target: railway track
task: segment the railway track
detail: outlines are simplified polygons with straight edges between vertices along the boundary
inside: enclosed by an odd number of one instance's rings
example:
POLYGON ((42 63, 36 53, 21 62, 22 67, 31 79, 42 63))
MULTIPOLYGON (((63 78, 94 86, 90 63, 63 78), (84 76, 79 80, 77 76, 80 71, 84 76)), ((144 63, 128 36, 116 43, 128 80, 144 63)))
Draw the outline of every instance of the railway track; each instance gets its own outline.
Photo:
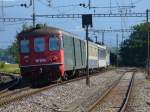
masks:
MULTIPOLYGON (((20 77, 15 75, 6 73, 0 72, 0 76, 2 77, 9 77, 10 78, 8 82, 0 84, 0 94, 1 94, 9 89, 13 88, 14 87, 20 83, 20 77), (11 80, 10 81, 10 79, 11 79, 11 80)), ((4 79, 6 80, 8 78, 4 79)))
POLYGON ((126 108, 129 98, 132 88, 134 80, 134 75, 136 71, 133 69, 130 70, 132 71, 129 70, 118 80, 114 83, 112 85, 109 89, 105 91, 103 95, 95 102, 91 105, 89 107, 86 111, 89 112, 109 112, 107 111, 114 112, 125 112, 126 108))
MULTIPOLYGON (((16 86, 20 83, 20 79, 16 77, 12 82, 11 84, 10 82, 8 86, 6 86, 8 87, 0 91, 0 95, 4 94, 5 93, 10 90, 16 86)), ((0 98, 1 98, 1 97, 0 96, 0 98)))
MULTIPOLYGON (((0 100, 1 98, 0 102, 0 106, 2 106, 15 101, 18 100, 20 100, 26 97, 28 97, 34 94, 47 90, 53 87, 66 84, 72 82, 84 79, 87 77, 85 76, 83 76, 78 78, 72 79, 65 81, 62 82, 62 81, 52 84, 49 85, 41 88, 35 88, 27 87, 20 89, 16 89, 15 91, 15 89, 11 91, 7 91, 10 89, 5 90, 0 92, 0 100)), ((91 75, 90 76, 90 77, 95 76, 100 74, 101 73, 96 73, 91 75)), ((102 73, 108 71, 112 70, 113 69, 109 69, 105 71, 100 72, 102 73)))
POLYGON ((6 86, 2 88, 5 88, 1 90, 0 93, 0 99, 3 99, 4 97, 8 97, 18 92, 21 92, 19 91, 26 89, 24 88, 20 90, 21 89, 17 89, 17 87, 21 85, 21 77, 20 77, 6 73, 0 73, 3 75, 7 75, 12 77, 13 78, 12 81, 9 82, 3 85, 6 86), (15 90, 16 89, 18 90, 15 90))

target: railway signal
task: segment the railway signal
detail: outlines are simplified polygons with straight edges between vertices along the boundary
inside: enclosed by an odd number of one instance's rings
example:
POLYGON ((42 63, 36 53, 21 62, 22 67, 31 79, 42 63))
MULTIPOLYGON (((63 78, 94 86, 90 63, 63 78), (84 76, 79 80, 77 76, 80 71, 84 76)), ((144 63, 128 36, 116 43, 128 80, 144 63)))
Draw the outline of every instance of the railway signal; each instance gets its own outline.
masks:
POLYGON ((86 32, 86 36, 87 50, 86 48, 87 52, 87 57, 86 70, 87 74, 85 75, 87 76, 86 79, 86 83, 89 87, 90 85, 89 72, 89 54, 88 49, 89 51, 88 47, 88 43, 89 45, 88 40, 88 30, 89 26, 92 27, 93 27, 92 20, 92 14, 83 14, 82 17, 82 27, 85 28, 86 32))

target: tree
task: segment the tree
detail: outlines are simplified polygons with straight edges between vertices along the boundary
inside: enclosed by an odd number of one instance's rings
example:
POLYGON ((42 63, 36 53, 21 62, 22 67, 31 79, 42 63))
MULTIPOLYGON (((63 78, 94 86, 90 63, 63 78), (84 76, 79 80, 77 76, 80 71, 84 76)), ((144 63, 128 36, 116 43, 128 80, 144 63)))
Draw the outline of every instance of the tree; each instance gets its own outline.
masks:
POLYGON ((122 61, 123 64, 127 66, 138 66, 143 67, 145 66, 147 61, 146 62, 147 58, 147 45, 148 31, 150 31, 150 23, 143 23, 138 25, 137 25, 133 27, 134 31, 131 34, 128 40, 127 38, 123 43, 122 41, 120 49, 120 54, 122 61))
MULTIPOLYGON (((8 55, 10 59, 10 62, 17 63, 19 62, 19 48, 17 39, 15 39, 15 40, 6 50, 7 57, 8 55)), ((21 32, 23 32, 33 27, 26 25, 28 24, 23 24, 22 27, 21 32)), ((17 31, 16 37, 17 37, 19 33, 17 31)))
POLYGON ((117 59, 116 61, 117 57, 116 53, 110 52, 110 64, 113 65, 117 65, 117 59))
POLYGON ((7 48, 7 54, 9 54, 9 56, 10 56, 12 61, 16 63, 18 63, 19 59, 17 58, 19 58, 18 45, 18 41, 16 39, 12 44, 12 45, 7 48))
MULTIPOLYGON (((16 39, 8 49, 7 52, 8 50, 8 55, 9 53, 12 58, 14 62, 18 63, 19 61, 19 48, 17 39, 16 39)), ((22 27, 21 32, 25 32, 31 29, 37 29, 45 27, 47 27, 47 25, 45 24, 37 24, 35 28, 34 27, 30 25, 30 26, 26 24, 23 24, 22 27)), ((18 37, 19 34, 18 31, 16 37, 18 37)))

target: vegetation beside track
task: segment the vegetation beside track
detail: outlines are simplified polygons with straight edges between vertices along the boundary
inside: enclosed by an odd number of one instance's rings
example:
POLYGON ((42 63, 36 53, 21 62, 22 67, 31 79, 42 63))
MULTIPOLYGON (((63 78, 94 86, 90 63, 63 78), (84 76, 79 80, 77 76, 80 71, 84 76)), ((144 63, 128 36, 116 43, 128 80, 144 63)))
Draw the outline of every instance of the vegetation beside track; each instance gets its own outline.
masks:
POLYGON ((0 72, 4 72, 9 73, 19 74, 20 72, 19 65, 17 64, 7 64, 3 62, 0 62, 0 72))

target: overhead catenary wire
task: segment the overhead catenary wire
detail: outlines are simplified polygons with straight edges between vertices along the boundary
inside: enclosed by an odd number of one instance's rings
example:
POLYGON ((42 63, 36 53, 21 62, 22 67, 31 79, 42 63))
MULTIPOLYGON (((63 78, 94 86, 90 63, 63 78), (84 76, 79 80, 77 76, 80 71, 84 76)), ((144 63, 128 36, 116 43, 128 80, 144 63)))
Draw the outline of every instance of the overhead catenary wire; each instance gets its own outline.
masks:
POLYGON ((20 4, 16 4, 12 5, 6 5, 2 6, 2 4, 0 7, 6 8, 10 8, 13 7, 11 8, 18 6, 20 6, 20 4))
POLYGON ((133 2, 132 0, 133 5, 134 4, 137 4, 143 1, 144 0, 137 0, 133 2))
POLYGON ((31 21, 33 19, 31 18, 19 18, 7 17, 3 17, 5 18, 0 18, 0 22, 12 22, 25 21, 31 21))
POLYGON ((49 7, 47 3, 43 2, 43 0, 38 0, 38 2, 45 6, 49 7))
MULTIPOLYGON (((11 26, 21 24, 25 24, 27 22, 18 22, 16 23, 4 24, 4 26, 11 26)), ((32 23, 31 21, 30 23, 32 23)), ((29 23, 29 22, 28 21, 28 23, 29 23)))
MULTIPOLYGON (((145 12, 143 13, 124 13, 120 14, 122 13, 118 13, 106 14, 108 13, 102 14, 92 14, 93 17, 146 17, 146 13, 145 12)), ((41 14, 35 16, 40 17, 55 18, 81 18, 82 16, 82 14, 61 14, 63 15, 59 14, 45 15, 39 15, 41 14)))
MULTIPOLYGON (((133 8, 132 5, 133 7, 132 0, 129 0, 129 3, 127 4, 131 4, 131 7, 126 7, 122 8, 122 9, 118 7, 119 12, 121 13, 131 13, 131 8, 133 8), (130 12, 128 12, 128 11, 129 11, 130 12)), ((121 29, 126 28, 127 28, 127 23, 128 17, 121 17, 121 29)), ((122 42, 124 39, 124 32, 122 32, 122 42)), ((116 1, 116 2, 119 7, 119 4, 117 0, 116 1)), ((124 0, 122 4, 123 5, 125 5, 124 0)), ((127 32, 128 34, 129 36, 129 32, 127 32)))
POLYGON ((30 3, 29 4, 25 3, 18 3, 7 5, 9 4, 6 5, 2 5, 4 6, 0 5, 0 7, 7 8, 22 7, 29 8, 31 5, 31 0, 30 1, 30 3))
MULTIPOLYGON (((62 5, 62 6, 53 6, 51 8, 61 11, 62 11, 61 8, 67 8, 67 7, 78 7, 79 6, 79 4, 69 4, 69 5, 62 5), (60 10, 59 9, 60 8, 60 10)), ((113 6, 113 4, 111 4, 111 10, 112 8, 118 8, 119 7, 120 9, 121 5, 118 5, 118 6, 113 6)), ((15 25, 15 23, 14 24, 5 24, 6 26, 8 25, 8 26, 12 26, 15 25)), ((106 7, 95 7, 95 8, 110 8, 109 6, 108 7, 106 6, 106 7)), ((43 3, 45 3, 45 6, 47 6, 46 2, 43 1, 43 0, 38 0, 38 1, 42 1, 43 3)), ((21 22, 16 24, 24 24, 21 22)), ((61 12, 62 14, 65 14, 61 12)), ((17 4, 16 4, 17 5, 17 4)), ((44 5, 44 4, 43 4, 44 5)), ((49 6, 48 7, 49 7, 49 6)))
POLYGON ((4 18, 4 1, 2 0, 1 2, 1 6, 2 18, 4 18))
POLYGON ((45 2, 41 0, 37 0, 38 2, 44 6, 49 8, 52 9, 56 10, 58 13, 59 14, 63 14, 65 13, 61 11, 63 10, 58 9, 62 7, 57 6, 55 7, 51 6, 45 2))
POLYGON ((63 8, 67 7, 65 8, 71 7, 80 6, 80 4, 72 4, 64 5, 56 6, 52 6, 50 7, 50 5, 46 3, 41 0, 38 0, 39 3, 44 4, 42 5, 52 8, 63 8))

